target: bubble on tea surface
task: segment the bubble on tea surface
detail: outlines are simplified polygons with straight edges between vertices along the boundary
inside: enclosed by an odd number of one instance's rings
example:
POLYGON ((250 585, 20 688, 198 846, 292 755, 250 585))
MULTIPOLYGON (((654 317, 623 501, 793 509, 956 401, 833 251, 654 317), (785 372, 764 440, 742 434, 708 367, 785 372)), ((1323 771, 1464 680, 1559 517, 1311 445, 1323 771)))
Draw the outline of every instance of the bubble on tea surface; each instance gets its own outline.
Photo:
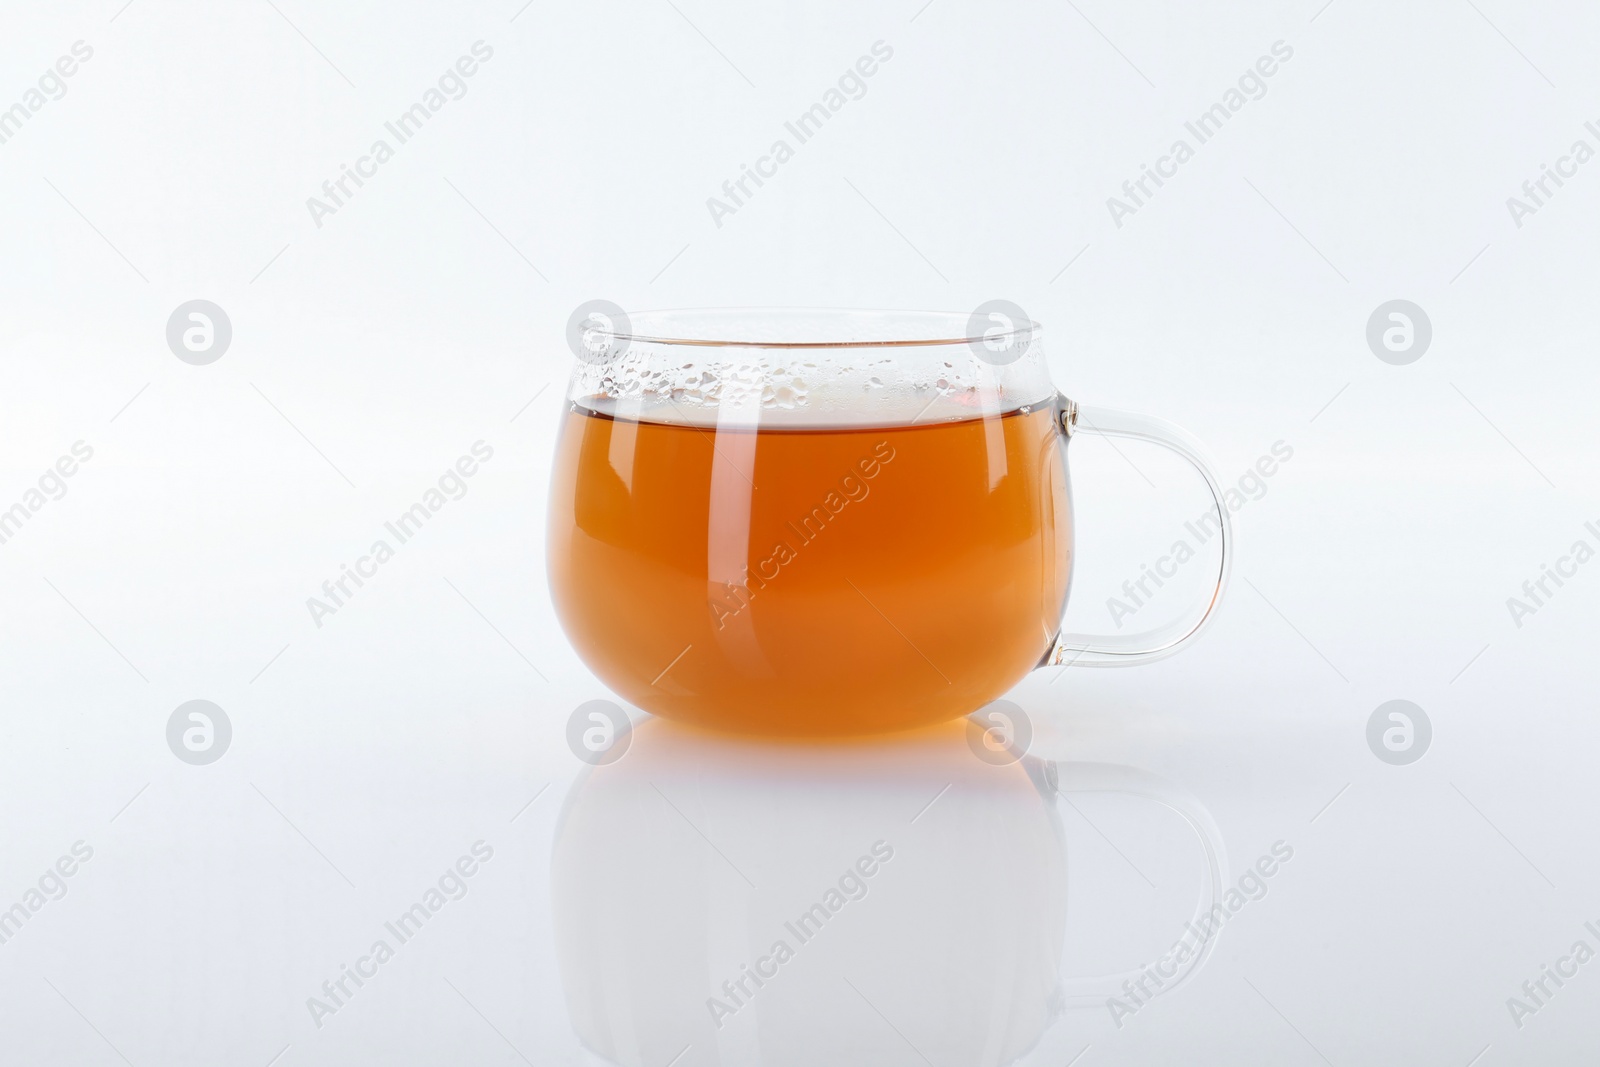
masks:
POLYGON ((1016 306, 1009 314, 1030 328, 1019 332, 1002 330, 990 337, 997 350, 976 355, 968 339, 982 334, 963 313, 881 322, 871 314, 818 310, 809 319, 802 308, 772 320, 721 308, 684 312, 635 312, 632 317, 633 336, 627 348, 601 363, 579 361, 569 389, 582 408, 623 418, 721 428, 743 425, 779 427, 878 426, 974 419, 1045 402, 1054 394, 1037 329, 1016 306))

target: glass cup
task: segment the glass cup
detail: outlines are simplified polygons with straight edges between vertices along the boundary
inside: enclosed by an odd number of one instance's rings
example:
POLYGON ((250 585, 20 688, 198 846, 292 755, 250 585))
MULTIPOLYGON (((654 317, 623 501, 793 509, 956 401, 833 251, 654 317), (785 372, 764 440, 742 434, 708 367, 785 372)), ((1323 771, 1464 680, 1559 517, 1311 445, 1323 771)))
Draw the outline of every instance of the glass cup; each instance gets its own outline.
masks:
POLYGON ((1155 418, 1078 405, 1054 389, 1035 322, 998 315, 987 321, 952 313, 815 309, 709 309, 574 318, 577 361, 559 434, 549 507, 548 572, 557 615, 581 659, 618 695, 652 714, 722 731, 783 736, 862 734, 906 729, 968 714, 998 698, 1034 667, 1067 664, 1107 666, 1146 662, 1173 653, 1196 637, 1213 614, 1226 583, 1233 541, 1219 485, 1189 434, 1155 418), (1074 556, 1066 445, 1079 431, 1153 442, 1186 458, 1212 493, 1218 554, 1215 582, 1185 616, 1168 625, 1134 635, 1061 633, 1074 556))

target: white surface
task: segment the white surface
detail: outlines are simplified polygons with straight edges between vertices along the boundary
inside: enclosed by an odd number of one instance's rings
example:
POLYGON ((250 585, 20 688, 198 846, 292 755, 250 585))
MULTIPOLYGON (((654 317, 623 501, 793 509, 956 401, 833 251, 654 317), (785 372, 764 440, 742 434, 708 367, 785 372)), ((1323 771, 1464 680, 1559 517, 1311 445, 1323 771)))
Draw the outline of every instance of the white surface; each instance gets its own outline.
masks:
MULTIPOLYGON (((1231 482, 1281 439, 1295 454, 1240 513, 1237 577, 1219 621, 1195 650, 1140 670, 1034 675, 1011 696, 1034 720, 1036 757, 1123 765, 1181 786, 1210 810, 1226 841, 1230 883, 1281 839, 1295 851, 1189 982, 1115 1026, 1106 1008, 1073 1009, 1043 1033, 1027 1064, 1261 1063, 1555 1065, 1593 1061, 1600 962, 1590 962, 1519 1029, 1506 1004, 1600 920, 1595 711, 1600 564, 1588 564, 1519 629, 1505 603, 1599 519, 1594 237, 1600 164, 1588 163, 1518 228, 1505 201, 1590 132, 1600 14, 1574 3, 1534 10, 1500 2, 994 5, 544 4, 103 3, 10 5, 0 33, 1 108, 82 39, 95 53, 0 151, 0 509, 81 439, 95 454, 0 552, 0 904, 10 905, 80 839, 94 854, 0 951, 6 1062, 89 1064, 582 1063, 557 959, 550 856, 558 816, 581 767, 563 741, 569 711, 604 692, 565 646, 542 577, 543 505, 571 309, 597 295, 630 307, 779 304, 965 309, 1003 295, 1046 325, 1055 380, 1072 396, 1176 420, 1207 442, 1231 482), (428 526, 319 629, 305 603, 481 439, 495 454, 428 526), (318 1029, 305 1004, 480 839, 495 853, 426 927, 318 1029), (1105 204, 1280 39, 1294 57, 1120 229, 1105 204), (319 229, 305 204, 481 39, 494 56, 319 229), (894 56, 720 228, 705 204, 881 39, 894 56), (165 347, 167 316, 195 297, 226 308, 235 338, 215 365, 188 366, 165 347), (1368 715, 1394 697, 1427 709, 1433 747, 1409 767, 1380 763, 1364 740, 1368 715), (235 735, 219 763, 190 767, 166 748, 167 717, 196 697, 224 707, 235 735), (1396 297, 1427 309, 1433 346, 1410 366, 1381 363, 1364 341, 1368 315, 1396 297)), ((995 999, 960 1013, 916 991, 974 957, 930 949, 981 926, 1016 932, 1048 913, 1035 873, 967 860, 978 796, 953 786, 904 836, 905 882, 849 917, 836 956, 808 956, 768 1011, 870 1036, 874 1064, 923 1062, 904 1042, 959 1023, 976 1044, 922 1045, 936 1067, 1001 1059, 995 999), (886 935, 870 906, 937 909, 921 955, 879 959, 856 983, 883 1014, 840 995, 828 967, 886 935), (938 897, 938 871, 964 871, 959 898, 938 897)), ((1178 827, 1140 801, 1084 800, 1061 812, 1066 868, 1063 974, 1115 969, 1159 956, 1180 934, 1199 853, 1178 827)), ((829 777, 818 764, 803 851, 786 851, 781 809, 728 804, 663 865, 644 852, 620 870, 726 918, 751 902, 706 839, 798 900, 820 891, 900 814, 868 776, 829 777)), ((1074 457, 1083 539, 1073 629, 1106 624, 1103 600, 1199 508, 1153 460, 1149 487, 1103 445, 1074 457)), ((761 789, 707 758, 702 792, 736 799, 761 789)), ((755 1062, 690 1038, 680 1065, 755 1062)), ((644 729, 615 772, 657 757, 644 729)))

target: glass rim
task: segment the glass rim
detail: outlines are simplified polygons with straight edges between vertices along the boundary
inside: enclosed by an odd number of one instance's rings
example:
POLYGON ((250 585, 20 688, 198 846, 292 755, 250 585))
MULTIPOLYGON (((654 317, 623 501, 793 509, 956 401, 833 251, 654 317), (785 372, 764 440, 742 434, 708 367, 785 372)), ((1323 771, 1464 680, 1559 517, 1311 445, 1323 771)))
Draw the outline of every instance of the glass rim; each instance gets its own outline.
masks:
POLYGON ((592 332, 596 337, 629 343, 714 348, 801 349, 895 348, 989 344, 1009 338, 1038 337, 1043 326, 1030 318, 1027 325, 1000 332, 975 331, 972 315, 946 311, 795 306, 750 306, 659 309, 636 313, 624 326, 595 327, 592 332), (760 339, 744 336, 715 337, 694 335, 705 330, 670 330, 671 320, 694 318, 727 320, 749 319, 768 330, 785 318, 809 320, 818 336, 795 339, 760 339), (872 320, 886 325, 896 321, 923 325, 944 324, 925 337, 825 337, 828 331, 842 332, 850 325, 872 320), (651 326, 651 320, 661 322, 661 327, 651 326), (632 323, 635 317, 642 321, 638 327, 632 323))

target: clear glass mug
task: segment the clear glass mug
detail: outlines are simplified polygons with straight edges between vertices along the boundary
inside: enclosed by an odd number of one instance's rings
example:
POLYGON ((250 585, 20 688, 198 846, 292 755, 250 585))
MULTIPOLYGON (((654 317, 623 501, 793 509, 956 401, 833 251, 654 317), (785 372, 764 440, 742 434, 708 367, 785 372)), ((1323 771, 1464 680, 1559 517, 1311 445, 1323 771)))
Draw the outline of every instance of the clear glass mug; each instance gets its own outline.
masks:
POLYGON ((1212 616, 1224 589, 1233 550, 1227 507, 1197 443, 1181 429, 1151 417, 1077 405, 1051 385, 1038 323, 948 313, 817 309, 707 309, 574 318, 578 353, 557 445, 549 509, 548 574, 557 614, 578 655, 612 691, 647 712, 708 728, 750 734, 816 736, 886 732, 964 716, 997 699, 1036 666, 1111 666, 1152 661, 1191 643, 1212 616), (1153 631, 1113 635, 1061 633, 1074 555, 1066 445, 1079 431, 1152 442, 1177 452, 1201 475, 1213 498, 1219 552, 1215 583, 1185 617, 1153 631))

